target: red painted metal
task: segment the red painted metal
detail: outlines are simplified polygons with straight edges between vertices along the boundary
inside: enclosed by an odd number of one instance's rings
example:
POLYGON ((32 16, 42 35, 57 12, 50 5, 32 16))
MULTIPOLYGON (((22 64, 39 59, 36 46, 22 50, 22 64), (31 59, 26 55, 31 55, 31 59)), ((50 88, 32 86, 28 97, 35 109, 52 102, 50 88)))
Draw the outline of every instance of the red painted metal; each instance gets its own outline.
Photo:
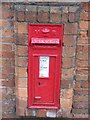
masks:
POLYGON ((59 101, 60 95, 60 84, 61 70, 61 66, 62 44, 63 30, 63 26, 62 24, 58 25, 52 24, 54 25, 48 24, 29 24, 28 27, 28 65, 28 108, 52 108, 56 109, 60 107, 59 101))

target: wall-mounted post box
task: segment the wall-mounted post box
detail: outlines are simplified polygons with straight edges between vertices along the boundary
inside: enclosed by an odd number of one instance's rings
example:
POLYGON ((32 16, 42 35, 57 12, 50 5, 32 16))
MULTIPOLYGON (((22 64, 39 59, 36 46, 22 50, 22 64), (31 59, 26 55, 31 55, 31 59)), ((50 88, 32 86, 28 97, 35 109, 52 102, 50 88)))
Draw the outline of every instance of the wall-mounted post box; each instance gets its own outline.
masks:
POLYGON ((28 41, 28 107, 31 108, 53 108, 57 109, 60 105, 59 106, 60 92, 60 85, 61 67, 61 63, 62 45, 63 29, 63 25, 58 25, 52 24, 54 25, 46 24, 29 24, 28 27, 28 36, 29 34, 28 41))

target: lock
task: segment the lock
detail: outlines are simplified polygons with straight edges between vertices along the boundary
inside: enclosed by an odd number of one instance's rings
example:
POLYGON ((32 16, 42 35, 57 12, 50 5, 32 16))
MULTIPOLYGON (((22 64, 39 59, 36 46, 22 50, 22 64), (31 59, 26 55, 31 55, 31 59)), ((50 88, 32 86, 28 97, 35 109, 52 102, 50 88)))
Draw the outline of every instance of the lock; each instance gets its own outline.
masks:
POLYGON ((60 96, 60 88, 61 70, 62 48, 63 30, 63 24, 58 25, 52 24, 53 25, 49 24, 29 24, 28 27, 28 65, 28 108, 43 108, 58 109, 60 106, 59 100, 60 96))

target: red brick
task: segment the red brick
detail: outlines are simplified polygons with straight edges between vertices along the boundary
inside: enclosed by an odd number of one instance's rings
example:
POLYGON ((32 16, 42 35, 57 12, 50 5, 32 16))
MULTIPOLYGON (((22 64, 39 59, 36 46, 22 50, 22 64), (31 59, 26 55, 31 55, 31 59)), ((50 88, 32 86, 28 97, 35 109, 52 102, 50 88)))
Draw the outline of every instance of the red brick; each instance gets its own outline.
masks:
POLYGON ((61 20, 61 12, 59 8, 60 7, 51 7, 50 10, 50 22, 54 22, 59 23, 61 20))
POLYGON ((38 9, 38 21, 41 22, 49 22, 49 7, 47 6, 39 6, 38 9))
POLYGON ((69 19, 68 14, 69 13, 62 13, 62 22, 68 22, 69 19))
POLYGON ((9 81, 4 80, 3 82, 2 80, 2 86, 13 87, 15 86, 14 80, 7 80, 9 81))
POLYGON ((21 34, 18 34, 16 37, 16 44, 19 45, 24 45, 22 46, 27 45, 28 45, 28 36, 24 34, 25 35, 21 34))
POLYGON ((0 41, 4 42, 8 41, 6 42, 11 43, 13 42, 14 44, 15 40, 14 38, 3 38, 1 39, 0 40, 0 41))
POLYGON ((18 77, 27 77, 27 68, 25 68, 19 67, 18 70, 18 77))
POLYGON ((25 97, 26 99, 27 95, 27 88, 20 88, 16 89, 16 96, 21 97, 25 97))
MULTIPOLYGON (((77 45, 82 44, 88 44, 89 38, 87 37, 79 37, 77 43, 77 45)), ((85 36, 87 35, 81 34, 85 36)))
POLYGON ((9 11, 3 11, 2 17, 3 19, 12 18, 14 16, 14 12, 12 11, 13 12, 9 11))
POLYGON ((90 83, 87 81, 83 82, 81 84, 82 89, 83 88, 89 88, 89 85, 90 83))
POLYGON ((16 82, 16 86, 19 88, 27 88, 27 78, 17 78, 16 82))
POLYGON ((80 21, 79 24, 80 29, 88 29, 89 23, 88 21, 80 21))
POLYGON ((61 80, 61 88, 64 89, 72 88, 73 86, 73 81, 71 80, 61 80))
POLYGON ((85 115, 86 117, 88 113, 88 109, 84 109, 80 108, 82 109, 77 108, 73 108, 72 111, 72 112, 74 116, 72 116, 76 119, 77 118, 81 118, 79 119, 84 118, 85 120, 85 115))
POLYGON ((2 36, 13 36, 14 34, 14 30, 12 29, 8 29, 10 30, 2 28, 2 36))
POLYGON ((78 74, 84 75, 83 74, 85 75, 86 74, 87 76, 88 72, 88 68, 78 68, 76 71, 77 75, 78 74))
POLYGON ((74 57, 75 55, 75 49, 77 48, 73 47, 63 47, 63 57, 74 57))
POLYGON ((62 68, 70 68, 74 67, 74 58, 62 58, 62 68))
POLYGON ((83 7, 81 8, 87 12, 89 12, 90 10, 90 4, 88 3, 83 3, 81 7, 83 7))
POLYGON ((2 51, 12 51, 12 44, 2 44, 2 51))
POLYGON ((24 21, 25 16, 24 13, 25 15, 24 11, 19 11, 17 12, 16 13, 17 21, 21 21, 19 22, 24 21))
POLYGON ((75 82, 75 88, 81 88, 81 82, 79 81, 80 82, 75 82))
POLYGON ((14 67, 9 67, 11 66, 7 67, 2 67, 2 72, 8 74, 10 73, 14 73, 15 71, 14 67))
POLYGON ((3 19, 1 20, 0 21, 0 27, 2 24, 2 28, 3 27, 7 26, 6 27, 8 26, 8 22, 4 19, 3 19))
POLYGON ((21 107, 25 107, 23 108, 27 107, 27 98, 19 97, 17 97, 16 102, 17 106, 21 107))
POLYGON ((79 89, 75 89, 74 93, 76 94, 74 95, 83 95, 81 94, 85 95, 89 95, 87 94, 90 93, 90 91, 89 90, 79 89))
POLYGON ((66 80, 70 80, 73 79, 74 75, 74 69, 72 68, 70 69, 62 69, 62 79, 66 80))
POLYGON ((74 102, 73 107, 76 108, 85 108, 83 109, 88 108, 88 102, 74 102))
POLYGON ((2 5, 2 11, 4 11, 7 10, 5 11, 12 9, 13 9, 13 4, 9 2, 3 2, 2 5))
POLYGON ((68 99, 72 98, 73 94, 73 89, 62 89, 61 92, 60 98, 63 98, 68 99))
POLYGON ((63 42, 64 46, 69 46, 67 47, 71 46, 75 46, 76 44, 76 36, 74 36, 64 35, 63 38, 63 42))
POLYGON ((78 21, 78 18, 75 13, 70 13, 69 16, 69 22, 74 22, 78 21))
POLYGON ((86 53, 77 53, 77 57, 76 55, 77 59, 82 60, 86 60, 87 62, 88 58, 88 54, 86 53))
POLYGON ((29 66, 27 65, 28 63, 27 57, 18 57, 17 60, 17 66, 25 67, 29 66))
POLYGON ((62 99, 61 97, 60 102, 61 108, 72 108, 72 99, 62 99))
POLYGON ((87 37, 87 30, 82 30, 79 32, 79 36, 82 37, 87 37))
POLYGON ((27 23, 23 22, 19 22, 21 23, 17 22, 17 32, 20 33, 27 33, 28 28, 27 27, 27 23))
POLYGON ((86 75, 76 75, 76 81, 81 81, 79 80, 88 81, 88 76, 86 75))
POLYGON ((84 101, 82 102, 87 101, 88 101, 88 96, 82 96, 76 95, 78 96, 74 96, 73 100, 74 98, 74 101, 84 101))
MULTIPOLYGON (((87 36, 90 37, 90 30, 87 31, 87 36)), ((88 37, 88 42, 90 40, 88 37)))
POLYGON ((37 12, 36 9, 37 11, 37 6, 33 5, 27 5, 26 7, 25 20, 31 22, 36 22, 37 20, 37 15, 36 17, 37 12))
POLYGON ((64 34, 77 34, 78 27, 77 23, 68 23, 70 24, 65 24, 64 27, 64 34))
POLYGON ((70 6, 69 8, 69 12, 75 12, 73 13, 77 12, 77 11, 79 7, 77 6, 73 7, 75 6, 70 6))
POLYGON ((76 60, 76 66, 81 68, 85 68, 86 67, 87 69, 88 65, 88 61, 84 61, 76 60))
POLYGON ((26 46, 19 46, 18 44, 17 49, 17 55, 23 57, 27 57, 28 51, 28 47, 26 46))
POLYGON ((25 116, 25 110, 24 109, 26 108, 17 106, 16 109, 16 115, 19 116, 25 116))
POLYGON ((41 110, 37 110, 37 115, 35 116, 40 117, 46 117, 46 110, 44 109, 39 109, 41 110))
POLYGON ((88 52, 88 48, 89 50, 88 45, 78 45, 77 48, 77 52, 88 52))
POLYGON ((83 12, 85 13, 81 13, 80 16, 80 20, 90 20, 89 13, 87 12, 83 12))

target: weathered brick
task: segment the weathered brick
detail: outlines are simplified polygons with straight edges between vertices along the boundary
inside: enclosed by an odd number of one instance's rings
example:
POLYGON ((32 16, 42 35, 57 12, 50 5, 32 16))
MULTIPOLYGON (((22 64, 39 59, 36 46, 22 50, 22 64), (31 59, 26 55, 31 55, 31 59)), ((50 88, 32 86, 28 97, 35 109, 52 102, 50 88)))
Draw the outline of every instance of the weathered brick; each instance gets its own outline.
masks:
POLYGON ((18 44, 17 49, 17 55, 23 57, 27 57, 28 51, 28 50, 27 46, 19 46, 18 44))
POLYGON ((27 57, 18 57, 17 60, 17 66, 23 67, 27 67, 28 65, 27 66, 28 62, 27 57))
POLYGON ((39 6, 38 9, 38 21, 41 22, 49 22, 49 6, 39 6))
POLYGON ((80 21, 79 24, 80 29, 88 29, 89 23, 88 21, 80 21))
POLYGON ((63 57, 74 57, 75 55, 75 49, 77 48, 73 47, 63 47, 63 57))
POLYGON ((88 114, 88 109, 83 109, 81 108, 80 110, 79 108, 73 108, 72 111, 73 114, 76 114, 74 115, 75 118, 77 118, 77 116, 78 116, 78 118, 82 118, 83 115, 83 118, 85 119, 85 114, 88 114), (75 115, 77 115, 76 117, 75 115), (78 114, 78 115, 77 115, 78 114))
MULTIPOLYGON (((90 37, 90 30, 87 31, 87 36, 90 37)), ((90 40, 88 37, 88 42, 90 40)))
POLYGON ((16 82, 16 86, 19 88, 27 88, 27 78, 17 78, 16 82))
POLYGON ((87 45, 78 45, 77 48, 77 52, 88 52, 89 46, 87 45))
POLYGON ((62 13, 62 22, 68 22, 69 19, 68 14, 69 13, 62 13))
POLYGON ((87 12, 89 12, 90 10, 90 4, 88 3, 83 3, 81 7, 83 7, 81 8, 87 12))
POLYGON ((46 110, 44 109, 40 109, 36 111, 38 112, 37 113, 36 116, 39 117, 46 117, 46 110))
POLYGON ((81 68, 85 68, 86 67, 87 69, 88 65, 88 61, 84 61, 76 60, 76 66, 81 68))
POLYGON ((27 68, 25 68, 19 67, 18 70, 18 77, 27 77, 27 68))
POLYGON ((73 97, 74 101, 84 101, 82 102, 87 101, 88 101, 88 95, 86 96, 82 96, 76 95, 75 97, 74 95, 74 99, 73 97))
POLYGON ((69 12, 75 12, 73 13, 77 12, 77 11, 79 7, 77 6, 73 7, 75 6, 70 6, 69 8, 69 12))
POLYGON ((77 34, 78 27, 77 23, 68 23, 70 24, 65 24, 64 27, 64 34, 77 34))
POLYGON ((62 89, 61 92, 61 96, 59 97, 63 98, 68 99, 72 98, 73 94, 73 89, 62 89))
POLYGON ((50 7, 50 22, 52 22, 59 23, 61 20, 61 12, 59 7, 50 7))
POLYGON ((89 84, 90 84, 88 81, 83 81, 81 84, 81 88, 87 88, 88 89, 89 88, 89 84))
POLYGON ((90 93, 90 91, 89 90, 79 89, 75 89, 74 92, 75 95, 83 95, 81 94, 85 95, 89 95, 87 94, 90 93))
POLYGON ((80 15, 80 20, 90 20, 90 16, 89 18, 90 14, 89 16, 90 13, 86 12, 82 12, 80 15))
POLYGON ((4 27, 7 26, 8 26, 8 22, 4 19, 0 20, 0 26, 4 27))
MULTIPOLYGON (((2 60, 2 65, 4 66, 11 67, 9 66, 14 66, 14 62, 16 61, 12 60, 9 60, 5 59, 7 60, 2 60)), ((1 64, 1 59, 0 62, 1 64)))
POLYGON ((70 80, 73 79, 74 75, 74 69, 72 68, 70 69, 62 69, 62 79, 66 80, 70 80))
POLYGON ((15 86, 15 84, 14 80, 7 80, 9 81, 4 80, 3 82, 2 80, 2 86, 13 87, 15 86))
POLYGON ((17 22, 17 32, 20 33, 27 33, 27 23, 25 22, 19 22, 21 23, 17 22))
POLYGON ((25 97, 26 99, 27 95, 27 88, 18 88, 17 90, 16 88, 16 93, 17 97, 25 97))
POLYGON ((63 14, 64 13, 68 13, 69 11, 69 10, 68 6, 63 6, 62 9, 63 14))
POLYGON ((27 45, 28 45, 28 38, 27 34, 18 34, 16 38, 16 44, 19 45, 24 45, 22 46, 27 45))
POLYGON ((11 10, 13 9, 13 4, 9 2, 3 2, 2 5, 2 11, 11 10))
MULTIPOLYGON (((88 44, 89 38, 88 37, 80 37, 78 38, 77 45, 79 45, 79 44, 88 44)), ((81 35, 83 35, 86 36, 86 34, 85 33, 81 35), (84 34, 85 34, 85 35, 84 34)))
POLYGON ((79 37, 87 37, 87 30, 82 30, 80 31, 79 32, 79 37))
POLYGON ((87 76, 88 72, 88 68, 79 68, 76 70, 76 74, 80 74, 83 75, 84 74, 85 75, 86 74, 87 76))
POLYGON ((70 68, 74 67, 74 62, 75 62, 74 58, 62 58, 62 68, 70 68))
POLYGON ((37 15, 36 17, 37 11, 37 6, 33 5, 27 5, 26 7, 25 20, 31 22, 36 22, 37 20, 37 15))
POLYGON ((88 58, 88 53, 77 53, 77 57, 76 55, 77 59, 82 60, 86 60, 87 62, 88 58))
POLYGON ((1 39, 0 40, 0 41, 4 42, 11 43, 13 42, 14 44, 15 40, 14 38, 3 38, 1 39))
POLYGON ((12 44, 2 44, 2 50, 5 51, 12 51, 12 44))
POLYGON ((61 98, 60 101, 61 108, 72 108, 72 99, 69 99, 61 98))
POLYGON ((12 11, 3 11, 3 13, 1 17, 0 18, 2 17, 4 19, 10 18, 14 17, 14 12, 12 11))
POLYGON ((71 46, 69 47, 74 46, 76 45, 76 36, 64 35, 63 38, 63 42, 64 46, 69 46, 67 47, 71 46))
POLYGON ((86 75, 76 75, 76 80, 78 81, 83 80, 84 81, 88 81, 88 76, 86 75))
POLYGON ((74 13, 70 13, 69 16, 69 22, 77 22, 78 20, 78 18, 76 14, 74 13))
POLYGON ((73 87, 73 81, 71 80, 61 80, 61 88, 64 89, 69 89, 73 87))
POLYGON ((14 32, 14 30, 12 29, 8 29, 10 30, 2 28, 2 36, 13 36, 14 32))
POLYGON ((83 109, 88 108, 88 102, 74 102, 73 107, 76 108, 85 108, 83 109))
POLYGON ((5 73, 9 74, 10 73, 14 73, 15 71, 14 67, 9 67, 11 66, 7 67, 2 67, 2 72, 5 73))
POLYGON ((16 109, 16 115, 19 116, 25 116, 25 112, 24 107, 17 106, 16 109))
POLYGON ((17 106, 24 107, 28 106, 27 105, 27 98, 21 97, 17 97, 16 102, 17 106))

